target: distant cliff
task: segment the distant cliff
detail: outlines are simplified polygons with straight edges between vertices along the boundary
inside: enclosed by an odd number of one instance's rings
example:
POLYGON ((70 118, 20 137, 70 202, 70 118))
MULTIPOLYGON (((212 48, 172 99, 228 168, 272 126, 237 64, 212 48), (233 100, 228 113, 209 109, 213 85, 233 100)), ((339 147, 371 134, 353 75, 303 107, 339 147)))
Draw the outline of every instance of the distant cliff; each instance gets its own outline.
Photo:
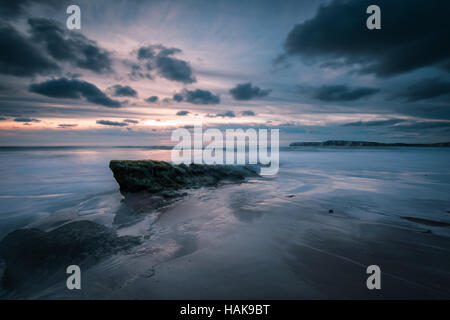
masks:
POLYGON ((363 141, 356 141, 334 140, 330 140, 322 142, 294 142, 289 145, 291 147, 450 147, 450 142, 437 143, 427 144, 419 144, 397 143, 386 143, 363 141))

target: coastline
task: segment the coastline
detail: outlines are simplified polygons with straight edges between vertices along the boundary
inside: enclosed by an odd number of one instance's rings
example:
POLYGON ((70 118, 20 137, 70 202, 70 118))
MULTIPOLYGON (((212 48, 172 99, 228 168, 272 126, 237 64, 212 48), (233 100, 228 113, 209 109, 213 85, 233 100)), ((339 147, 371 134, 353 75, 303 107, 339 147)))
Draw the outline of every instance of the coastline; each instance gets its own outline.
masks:
MULTIPOLYGON (((83 271, 83 291, 68 291, 63 280, 20 293, 1 292, 1 298, 77 299, 97 298, 128 299, 140 298, 171 299, 217 298, 290 299, 336 299, 344 297, 359 299, 390 299, 395 298, 434 299, 449 298, 450 277, 449 230, 450 216, 449 212, 447 159, 450 155, 446 148, 430 148, 428 153, 414 148, 384 148, 356 149, 283 151, 279 175, 271 178, 250 178, 244 182, 190 189, 182 196, 156 207, 153 199, 144 194, 122 196, 108 166, 109 159, 151 159, 167 160, 171 153, 166 150, 115 149, 40 152, 28 151, 2 154, 1 159, 18 167, 8 173, 18 185, 10 184, 8 192, 18 198, 0 198, 5 208, 26 203, 35 210, 35 219, 21 226, 38 228, 47 232, 76 221, 88 220, 105 226, 119 236, 137 236, 142 242, 128 249, 105 256, 83 271), (381 293, 369 292, 365 286, 365 265, 379 264, 384 275, 381 293), (29 198, 30 193, 42 186, 41 181, 50 181, 44 190, 50 195, 57 190, 67 196, 29 198), (20 181, 20 173, 26 163, 28 172, 34 168, 40 185, 32 185, 29 180, 20 181), (64 184, 55 183, 53 174, 55 167, 65 174, 64 184), (46 208, 49 203, 60 208, 55 210, 46 208), (42 163, 47 163, 48 171, 44 170, 42 163)), ((14 218, 13 212, 2 216, 14 218)))

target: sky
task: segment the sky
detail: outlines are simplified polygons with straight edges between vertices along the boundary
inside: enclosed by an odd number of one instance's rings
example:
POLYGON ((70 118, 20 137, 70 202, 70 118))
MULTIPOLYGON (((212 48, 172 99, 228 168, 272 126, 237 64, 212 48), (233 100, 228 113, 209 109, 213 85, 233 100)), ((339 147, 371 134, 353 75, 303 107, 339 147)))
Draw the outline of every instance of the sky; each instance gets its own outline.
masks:
POLYGON ((172 130, 202 124, 204 128, 271 128, 280 130, 280 146, 297 141, 352 140, 422 143, 450 141, 450 18, 450 2, 434 0, 294 0, 238 0, 166 0, 162 1, 124 0, 71 1, 59 0, 0 0, 0 146, 41 146, 102 145, 126 146, 171 145, 170 137, 172 130), (66 26, 67 6, 77 4, 81 10, 81 30, 69 30, 66 26), (381 30, 368 30, 366 8, 374 3, 381 8, 381 30))

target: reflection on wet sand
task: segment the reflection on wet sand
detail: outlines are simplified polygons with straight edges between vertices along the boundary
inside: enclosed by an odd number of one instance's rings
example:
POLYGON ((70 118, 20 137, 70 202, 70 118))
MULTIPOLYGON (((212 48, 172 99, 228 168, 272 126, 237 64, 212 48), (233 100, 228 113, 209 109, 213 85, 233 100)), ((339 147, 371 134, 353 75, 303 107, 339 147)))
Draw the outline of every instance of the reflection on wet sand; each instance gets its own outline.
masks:
MULTIPOLYGON (((154 298, 159 299, 232 298, 296 298, 450 298, 450 223, 448 194, 450 190, 450 178, 447 168, 448 150, 436 150, 425 153, 412 149, 408 151, 374 151, 354 150, 319 152, 282 152, 280 173, 275 177, 250 179, 244 183, 188 190, 186 195, 169 202, 143 194, 123 199, 116 187, 110 190, 111 174, 106 168, 110 158, 121 158, 115 154, 108 154, 102 157, 83 169, 98 174, 96 180, 104 182, 91 185, 88 178, 84 185, 58 188, 60 192, 78 194, 73 197, 54 197, 51 202, 38 202, 33 221, 22 226, 37 227, 47 232, 72 221, 89 220, 106 226, 119 236, 137 236, 141 242, 130 249, 107 256, 83 271, 83 291, 67 291, 63 282, 19 293, 1 291, 3 297, 59 298, 154 298), (367 277, 365 268, 373 263, 379 265, 382 273, 382 291, 368 291, 365 284, 367 277), (82 187, 96 191, 91 194, 79 194, 82 187), (405 156, 405 162, 398 161, 405 156)), ((122 154, 135 159, 142 155, 141 149, 135 154, 122 154)), ((18 211, 20 204, 12 202, 18 211)))

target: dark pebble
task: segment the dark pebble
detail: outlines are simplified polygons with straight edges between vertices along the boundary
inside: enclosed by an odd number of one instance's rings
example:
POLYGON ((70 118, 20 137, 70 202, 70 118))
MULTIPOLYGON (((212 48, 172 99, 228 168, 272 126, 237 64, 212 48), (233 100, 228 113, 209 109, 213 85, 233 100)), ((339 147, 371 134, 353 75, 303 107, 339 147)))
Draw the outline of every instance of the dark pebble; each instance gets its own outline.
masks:
POLYGON ((333 209, 329 209, 328 213, 331 214, 335 213, 334 212, 334 210, 333 209))

